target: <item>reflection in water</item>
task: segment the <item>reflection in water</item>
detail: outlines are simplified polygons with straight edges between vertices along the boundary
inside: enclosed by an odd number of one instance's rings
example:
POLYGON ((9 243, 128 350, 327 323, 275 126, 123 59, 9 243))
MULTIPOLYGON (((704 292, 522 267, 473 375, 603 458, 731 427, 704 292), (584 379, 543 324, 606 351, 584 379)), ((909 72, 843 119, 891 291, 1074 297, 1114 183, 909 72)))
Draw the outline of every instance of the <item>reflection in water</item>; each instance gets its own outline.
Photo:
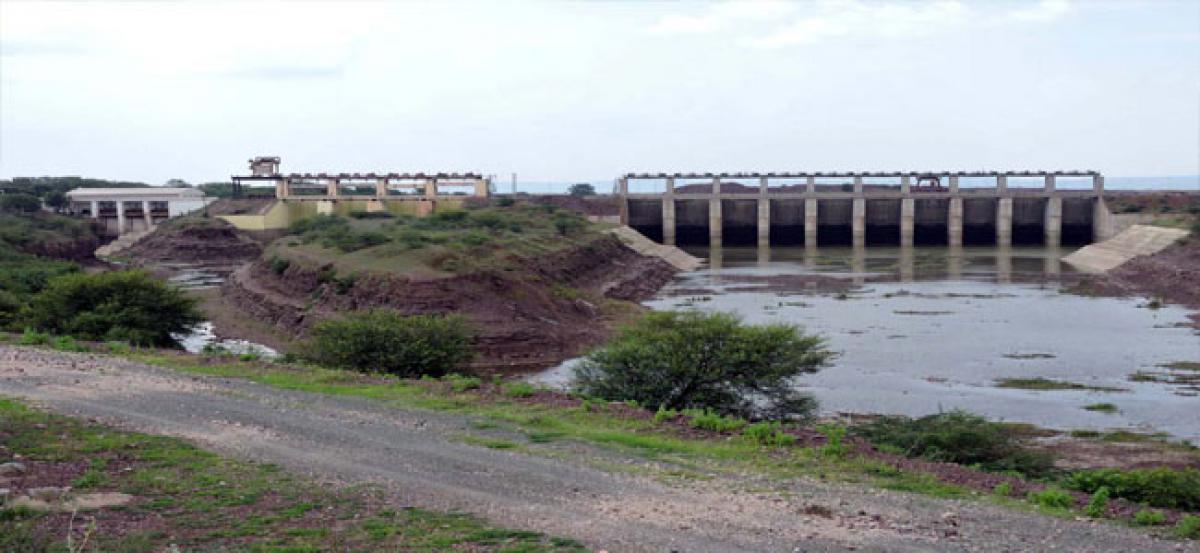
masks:
MULTIPOLYGON (((994 418, 1058 428, 1127 428, 1168 432, 1179 438, 1200 439, 1200 420, 1195 415, 1200 399, 1192 392, 1159 382, 1132 382, 1128 375, 1176 361, 1200 361, 1200 341, 1187 325, 1186 310, 1172 306, 1155 310, 1138 308, 1139 299, 1077 297, 1059 290, 1078 275, 1058 260, 1064 251, 1041 248, 920 247, 911 249, 873 248, 774 248, 766 256, 756 248, 729 248, 711 253, 717 268, 683 274, 646 305, 655 309, 697 309, 735 312, 751 323, 790 322, 822 336, 838 355, 831 367, 801 380, 819 399, 825 412, 893 413, 916 416, 960 408, 994 418), (995 388, 995 379, 1038 377, 1127 390, 1119 393, 1087 391, 1033 391, 995 388), (814 288, 810 276, 845 278, 863 285, 848 295, 814 288), (690 303, 671 294, 673 290, 708 289, 707 301, 690 303), (1120 412, 1109 414, 1084 410, 1083 405, 1100 402, 1115 403, 1120 412), (803 294, 803 302, 785 299, 803 294)), ((536 377, 545 382, 560 382, 569 377, 569 369, 557 368, 536 377)), ((709 256, 702 248, 693 254, 709 256)))

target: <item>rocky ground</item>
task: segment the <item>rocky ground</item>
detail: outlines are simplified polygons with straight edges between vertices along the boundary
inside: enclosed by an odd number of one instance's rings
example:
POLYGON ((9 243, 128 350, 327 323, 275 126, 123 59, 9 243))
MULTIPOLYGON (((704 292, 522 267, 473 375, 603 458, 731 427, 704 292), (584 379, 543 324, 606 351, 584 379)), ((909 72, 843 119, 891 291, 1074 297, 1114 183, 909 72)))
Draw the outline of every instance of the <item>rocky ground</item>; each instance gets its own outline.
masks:
POLYGON ((981 501, 949 500, 806 478, 784 480, 729 476, 666 482, 628 470, 610 472, 596 468, 598 458, 626 468, 647 463, 643 458, 623 458, 621 453, 571 443, 540 455, 468 445, 471 437, 486 432, 463 416, 397 408, 349 398, 279 391, 236 380, 187 376, 117 358, 0 346, 0 394, 30 400, 60 413, 96 419, 133 430, 179 436, 221 452, 279 464, 285 468, 346 484, 370 482, 385 486, 394 505, 464 510, 498 523, 578 538, 597 550, 622 551, 1175 551, 1195 546, 1189 543, 1162 541, 1137 530, 1101 523, 1064 519, 1009 509, 981 501))
POLYGON ((1197 311, 1190 316, 1194 327, 1200 329, 1200 237, 1190 237, 1187 241, 1170 247, 1153 255, 1134 258, 1106 274, 1085 278, 1074 290, 1089 294, 1123 296, 1143 296, 1159 299, 1167 303, 1180 304, 1197 311))

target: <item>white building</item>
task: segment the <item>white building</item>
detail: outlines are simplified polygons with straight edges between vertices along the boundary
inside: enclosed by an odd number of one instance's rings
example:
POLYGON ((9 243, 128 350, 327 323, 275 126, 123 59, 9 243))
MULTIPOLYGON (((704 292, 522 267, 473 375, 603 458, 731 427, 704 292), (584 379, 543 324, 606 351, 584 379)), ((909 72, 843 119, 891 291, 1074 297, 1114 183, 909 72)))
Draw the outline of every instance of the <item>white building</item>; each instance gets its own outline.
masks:
POLYGON ((147 230, 163 220, 201 209, 213 199, 205 197, 201 190, 189 188, 144 187, 140 188, 78 188, 67 192, 71 213, 101 220, 110 233, 117 234, 147 230))

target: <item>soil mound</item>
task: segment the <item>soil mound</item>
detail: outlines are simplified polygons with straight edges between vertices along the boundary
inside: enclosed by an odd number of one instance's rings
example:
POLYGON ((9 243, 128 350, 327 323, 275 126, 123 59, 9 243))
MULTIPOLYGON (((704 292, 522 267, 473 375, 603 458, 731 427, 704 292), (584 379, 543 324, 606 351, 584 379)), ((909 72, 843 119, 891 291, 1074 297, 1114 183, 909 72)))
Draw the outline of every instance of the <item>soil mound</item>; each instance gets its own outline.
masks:
POLYGON ((314 323, 343 311, 388 307, 409 315, 458 312, 472 320, 476 333, 477 367, 506 371, 533 370, 555 365, 608 338, 614 326, 636 311, 635 305, 614 300, 639 301, 649 298, 676 273, 676 269, 661 259, 641 256, 610 235, 581 246, 527 261, 524 271, 489 271, 431 280, 418 280, 394 275, 367 273, 356 278, 351 286, 321 277, 324 270, 290 266, 279 273, 262 259, 234 273, 223 287, 225 296, 249 315, 297 337, 305 335, 314 323))
POLYGON ((165 262, 234 264, 251 260, 261 254, 262 249, 259 243, 241 233, 228 223, 218 219, 182 219, 161 225, 156 231, 126 250, 126 254, 141 262, 165 262))

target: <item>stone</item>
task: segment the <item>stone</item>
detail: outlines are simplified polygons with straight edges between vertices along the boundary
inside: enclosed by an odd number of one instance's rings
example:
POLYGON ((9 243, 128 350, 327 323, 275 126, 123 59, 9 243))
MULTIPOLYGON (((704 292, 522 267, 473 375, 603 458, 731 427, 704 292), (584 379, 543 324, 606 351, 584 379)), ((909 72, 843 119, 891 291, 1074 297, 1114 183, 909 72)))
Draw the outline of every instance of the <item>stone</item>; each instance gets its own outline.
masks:
POLYGON ((28 470, 24 464, 17 462, 7 462, 0 465, 0 476, 17 476, 25 473, 28 470))
POLYGON ((70 491, 70 487, 39 487, 28 489, 26 493, 31 499, 47 502, 62 501, 70 491))

